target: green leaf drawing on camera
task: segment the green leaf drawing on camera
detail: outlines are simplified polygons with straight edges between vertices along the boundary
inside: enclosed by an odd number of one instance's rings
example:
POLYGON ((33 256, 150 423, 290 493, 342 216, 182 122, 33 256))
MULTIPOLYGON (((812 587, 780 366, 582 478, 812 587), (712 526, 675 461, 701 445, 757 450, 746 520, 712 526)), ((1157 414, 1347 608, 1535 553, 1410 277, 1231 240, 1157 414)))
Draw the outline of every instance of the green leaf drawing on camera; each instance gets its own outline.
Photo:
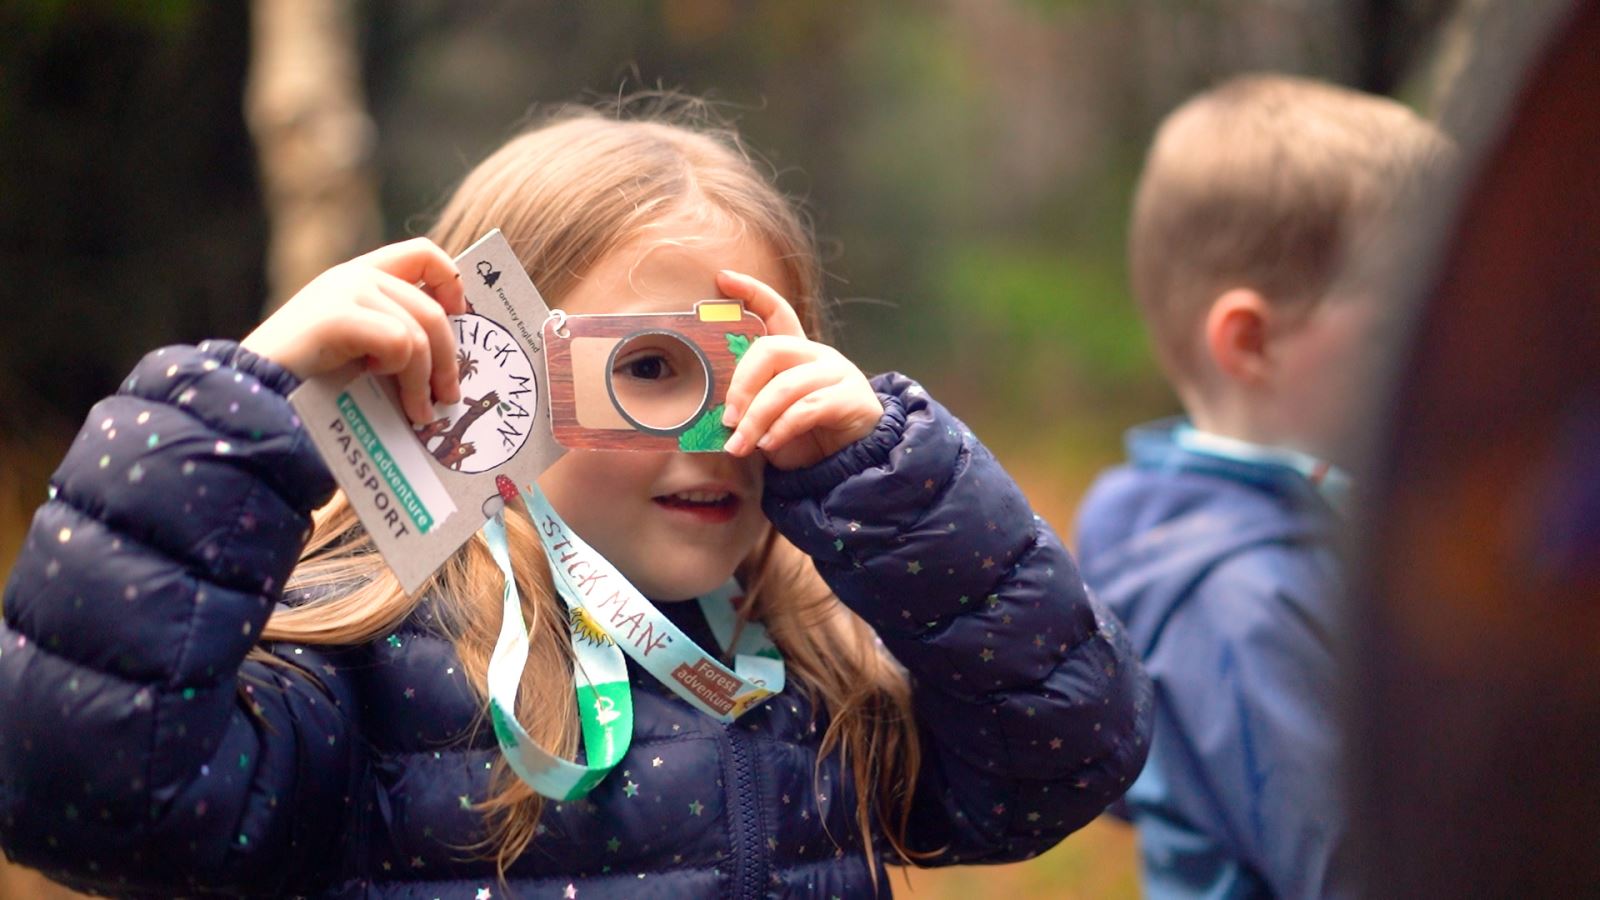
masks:
POLYGON ((679 449, 684 452, 713 452, 720 451, 732 433, 721 421, 725 408, 725 404, 720 404, 706 411, 695 423, 678 437, 679 449))
MULTIPOLYGON (((721 423, 726 404, 720 404, 706 411, 692 426, 678 436, 679 448, 682 452, 716 452, 722 450, 727 440, 733 431, 721 423)), ((746 334, 724 333, 728 348, 736 363, 741 360, 752 344, 752 337, 746 334)))

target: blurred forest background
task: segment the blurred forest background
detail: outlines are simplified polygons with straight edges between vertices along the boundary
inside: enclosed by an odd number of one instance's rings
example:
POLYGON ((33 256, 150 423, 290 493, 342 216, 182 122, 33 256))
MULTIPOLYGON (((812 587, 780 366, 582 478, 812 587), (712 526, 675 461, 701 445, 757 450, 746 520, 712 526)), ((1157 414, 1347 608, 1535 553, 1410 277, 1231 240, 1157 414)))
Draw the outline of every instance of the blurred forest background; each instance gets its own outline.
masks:
MULTIPOLYGON (((1130 190, 1155 123, 1186 96, 1236 72, 1267 69, 1307 74, 1395 96, 1432 113, 1473 40, 1482 0, 949 0, 922 2, 671 0, 553 4, 436 0, 256 0, 255 4, 198 0, 0 0, 0 555, 0 572, 8 571, 47 476, 93 400, 109 392, 141 353, 163 344, 245 334, 273 298, 293 293, 296 251, 334 261, 421 231, 464 171, 547 105, 663 87, 714 99, 770 163, 784 189, 807 203, 824 243, 841 347, 868 371, 899 369, 915 375, 980 434, 1023 484, 1038 511, 1065 533, 1092 473, 1119 460, 1122 429, 1177 408, 1154 368, 1126 289, 1123 244, 1130 190), (275 128, 308 127, 336 147, 339 188, 321 191, 342 225, 331 232, 295 227, 281 205, 296 167, 261 155, 275 128), (259 82, 271 72, 336 89, 338 108, 287 120, 259 82)), ((1125 897, 1137 894, 1131 832, 1098 822, 1038 861, 996 869, 913 874, 903 896, 1125 897)), ((38 896, 39 886, 21 888, 0 868, 0 896, 38 896)))

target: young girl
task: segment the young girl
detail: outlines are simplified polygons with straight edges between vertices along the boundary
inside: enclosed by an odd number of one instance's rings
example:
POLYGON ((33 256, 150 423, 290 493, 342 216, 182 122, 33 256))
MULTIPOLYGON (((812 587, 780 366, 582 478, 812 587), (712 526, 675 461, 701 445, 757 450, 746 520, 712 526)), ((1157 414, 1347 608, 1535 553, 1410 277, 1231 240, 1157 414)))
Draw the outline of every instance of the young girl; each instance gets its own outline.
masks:
MULTIPOLYGON (((465 178, 431 236, 380 249, 322 274, 243 341, 156 350, 93 412, 53 480, 8 586, 0 635, 0 844, 13 859, 80 887, 124 895, 219 894, 427 897, 848 897, 890 893, 884 866, 1014 861, 1046 850, 1118 797, 1143 763, 1149 726, 1149 685, 1114 623, 1086 594, 1071 558, 990 454, 914 381, 893 373, 872 380, 823 343, 817 253, 794 208, 759 174, 731 133, 570 112, 511 141, 465 178), (572 314, 678 311, 714 295, 741 299, 768 327, 739 363, 727 397, 733 435, 722 454, 570 451, 538 482, 557 512, 703 648, 720 645, 694 599, 738 576, 745 615, 763 624, 789 669, 788 687, 727 726, 696 710, 628 661, 635 715, 631 747, 612 773, 580 801, 544 800, 507 769, 485 716, 487 663, 499 629, 503 577, 480 534, 412 598, 401 591, 334 485, 284 396, 300 381, 364 357, 376 372, 397 375, 408 416, 426 422, 431 402, 459 399, 449 314, 463 311, 463 290, 450 256, 499 226, 549 303, 572 314)), ((544 748, 572 759, 580 746, 570 630, 539 542, 521 506, 507 514, 510 550, 532 646, 517 705, 521 725, 544 748)))

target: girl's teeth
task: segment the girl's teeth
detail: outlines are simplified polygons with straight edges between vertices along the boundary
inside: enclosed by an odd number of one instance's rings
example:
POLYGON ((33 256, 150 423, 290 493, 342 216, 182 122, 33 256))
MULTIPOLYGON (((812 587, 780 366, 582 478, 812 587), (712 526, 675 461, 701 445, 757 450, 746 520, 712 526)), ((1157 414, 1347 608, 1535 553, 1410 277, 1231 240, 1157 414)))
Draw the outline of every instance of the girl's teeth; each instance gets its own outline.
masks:
POLYGON ((718 502, 729 496, 725 493, 701 492, 681 492, 672 495, 674 498, 695 503, 711 503, 718 502))

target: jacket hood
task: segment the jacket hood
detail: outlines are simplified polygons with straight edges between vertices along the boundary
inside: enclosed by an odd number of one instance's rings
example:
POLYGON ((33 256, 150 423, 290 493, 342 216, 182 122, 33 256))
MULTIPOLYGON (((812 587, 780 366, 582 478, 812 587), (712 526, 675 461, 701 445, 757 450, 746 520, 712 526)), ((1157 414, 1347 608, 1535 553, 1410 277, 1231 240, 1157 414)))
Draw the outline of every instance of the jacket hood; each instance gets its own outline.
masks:
POLYGON ((1287 466, 1233 459, 1186 449, 1172 437, 1182 420, 1166 420, 1130 430, 1126 439, 1129 462, 1102 475, 1079 508, 1078 541, 1085 580, 1128 627, 1138 653, 1147 653, 1163 622, 1194 585, 1218 565, 1242 551, 1264 544, 1328 540, 1335 524, 1333 511, 1302 474, 1287 466))

